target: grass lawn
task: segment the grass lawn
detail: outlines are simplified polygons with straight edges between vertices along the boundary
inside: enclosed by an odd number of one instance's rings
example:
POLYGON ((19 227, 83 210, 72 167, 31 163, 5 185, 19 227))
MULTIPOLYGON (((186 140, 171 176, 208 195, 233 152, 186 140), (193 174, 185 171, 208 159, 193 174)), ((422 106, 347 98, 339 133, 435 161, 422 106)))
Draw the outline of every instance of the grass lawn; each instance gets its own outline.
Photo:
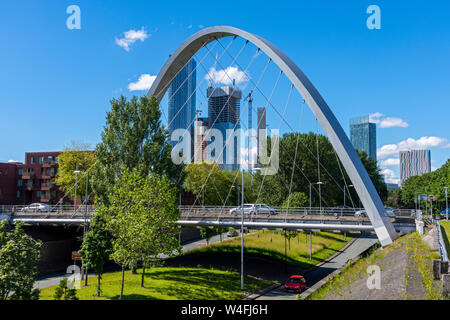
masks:
MULTIPOLYGON (((312 234, 312 261, 309 260, 310 251, 309 233, 299 232, 297 237, 290 239, 290 247, 287 240, 286 261, 288 264, 300 267, 306 269, 326 259, 339 250, 349 241, 354 237, 348 233, 345 241, 344 234, 319 232, 312 234)), ((246 234, 244 240, 244 254, 255 254, 264 256, 279 260, 284 261, 285 249, 285 240, 280 231, 274 234, 274 231, 264 230, 246 234)), ((201 253, 239 253, 241 248, 241 238, 238 237, 221 242, 216 243, 184 253, 185 255, 201 253)))
POLYGON ((448 254, 450 254, 450 221, 441 221, 440 224, 444 242, 445 242, 447 253, 448 254))
MULTIPOLYGON (((132 275, 126 270, 124 293, 123 299, 136 300, 141 300, 145 299, 152 300, 156 299, 173 300, 206 299, 210 300, 221 299, 233 300, 242 298, 245 294, 240 291, 240 274, 235 272, 201 268, 162 267, 158 268, 154 268, 146 272, 145 283, 146 288, 141 288, 140 283, 141 275, 138 269, 138 274, 132 275)), ((102 284, 102 297, 95 297, 96 293, 97 277, 89 278, 89 286, 80 288, 77 292, 77 297, 81 300, 103 300, 118 299, 120 294, 121 280, 121 271, 109 273, 103 275, 102 284)), ((247 276, 245 280, 245 290, 249 292, 253 292, 270 285, 272 281, 261 280, 247 276)), ((56 286, 41 289, 40 300, 52 300, 56 286)))

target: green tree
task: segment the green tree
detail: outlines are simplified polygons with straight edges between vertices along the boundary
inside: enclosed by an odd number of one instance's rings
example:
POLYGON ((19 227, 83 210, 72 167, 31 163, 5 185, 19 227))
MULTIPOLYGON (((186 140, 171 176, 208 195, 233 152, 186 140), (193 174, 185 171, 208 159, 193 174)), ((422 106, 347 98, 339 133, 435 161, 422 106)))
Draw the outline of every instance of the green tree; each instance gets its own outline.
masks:
POLYGON ((307 195, 302 192, 294 192, 287 196, 282 205, 284 207, 305 207, 309 205, 309 199, 307 195))
POLYGON ((79 251, 82 257, 83 268, 86 270, 93 269, 97 277, 97 296, 101 296, 101 282, 104 265, 112 252, 112 237, 111 233, 107 228, 107 222, 105 216, 98 212, 90 222, 90 229, 87 233, 81 247, 80 251, 79 251))
MULTIPOLYGON (((58 172, 55 179, 55 183, 59 186, 60 189, 70 197, 74 197, 75 193, 75 183, 77 178, 77 196, 84 197, 86 190, 86 173, 96 162, 95 152, 91 150, 90 144, 85 144, 78 142, 73 142, 68 146, 57 156, 58 164, 58 172), (77 177, 74 172, 77 168, 80 172, 77 177)), ((91 186, 88 184, 88 194, 90 194, 92 190, 91 186)), ((91 174, 92 170, 90 173, 90 179, 93 178, 91 174)))
POLYGON ((214 234, 216 234, 216 230, 207 227, 203 227, 201 228, 200 229, 200 233, 202 238, 206 239, 207 243, 207 245, 209 245, 209 241, 214 234))
POLYGON ((179 250, 179 245, 176 236, 179 232, 176 223, 179 215, 176 203, 176 189, 172 187, 167 179, 156 174, 151 174, 142 178, 137 169, 130 170, 124 169, 118 182, 114 184, 112 191, 109 195, 108 206, 103 205, 99 207, 99 212, 108 218, 108 228, 113 236, 113 251, 111 256, 113 260, 122 266, 122 278, 120 294, 120 300, 123 296, 124 282, 124 272, 126 267, 130 267, 134 261, 141 259, 143 263, 143 273, 141 281, 142 287, 144 283, 145 268, 153 256, 154 260, 161 254, 169 255, 179 250))
POLYGON ((418 196, 420 194, 435 195, 435 200, 432 207, 442 210, 445 206, 445 186, 449 187, 450 177, 450 160, 449 158, 442 167, 430 173, 424 174, 420 176, 412 176, 403 183, 401 191, 401 199, 404 205, 410 208, 414 208, 415 204, 414 201, 418 196))
MULTIPOLYGON (((279 155, 279 169, 276 175, 264 177, 257 171, 253 188, 260 190, 259 199, 270 205, 279 206, 283 203, 289 193, 301 192, 309 197, 309 191, 310 183, 322 181, 321 190, 322 206, 329 206, 342 205, 344 198, 344 186, 350 183, 350 179, 327 137, 310 132, 306 134, 290 133, 285 134, 280 138, 279 155), (320 162, 320 175, 318 168, 318 158, 320 162), (264 187, 260 188, 262 182, 264 187)), ((384 200, 387 195, 387 190, 381 174, 375 160, 369 157, 364 153, 359 153, 360 158, 373 182, 380 196, 384 200)), ((312 206, 319 206, 319 195, 317 185, 312 185, 312 206)), ((358 199, 356 192, 350 189, 352 201, 358 199)), ((267 144, 270 150, 271 143, 269 137, 267 144)))
POLYGON ((151 171, 167 178, 176 185, 182 185, 182 165, 176 165, 172 162, 171 155, 172 148, 168 139, 168 132, 161 123, 161 113, 157 99, 153 96, 151 97, 143 96, 139 98, 134 97, 129 101, 122 95, 118 100, 114 99, 111 102, 111 110, 107 113, 105 126, 101 136, 102 141, 96 147, 97 164, 94 168, 94 176, 93 183, 95 194, 107 205, 108 195, 112 189, 116 180, 120 178, 123 168, 136 169, 142 177, 147 176, 151 171))
POLYGON ((296 237, 298 235, 298 231, 292 230, 283 230, 281 233, 284 238, 288 240, 288 247, 290 251, 290 243, 291 239, 296 237))
POLYGON ((218 164, 209 161, 205 161, 200 163, 190 163, 186 165, 184 169, 185 183, 185 190, 192 192, 198 199, 196 204, 213 205, 223 205, 229 193, 230 195, 226 203, 230 205, 233 204, 233 200, 236 199, 236 192, 229 192, 232 185, 232 175, 229 171, 221 170, 218 164))
POLYGON ((40 255, 41 242, 33 240, 30 236, 26 235, 23 229, 23 224, 16 221, 13 228, 5 220, 0 222, 0 299, 5 300, 9 297, 14 300, 37 300, 39 296, 39 289, 33 289, 33 285, 36 280, 38 272, 37 265, 40 255))
POLYGON ((54 300, 79 300, 77 296, 76 295, 76 290, 75 288, 69 289, 68 286, 68 282, 67 278, 65 278, 60 281, 59 285, 55 288, 55 291, 53 296, 54 300))

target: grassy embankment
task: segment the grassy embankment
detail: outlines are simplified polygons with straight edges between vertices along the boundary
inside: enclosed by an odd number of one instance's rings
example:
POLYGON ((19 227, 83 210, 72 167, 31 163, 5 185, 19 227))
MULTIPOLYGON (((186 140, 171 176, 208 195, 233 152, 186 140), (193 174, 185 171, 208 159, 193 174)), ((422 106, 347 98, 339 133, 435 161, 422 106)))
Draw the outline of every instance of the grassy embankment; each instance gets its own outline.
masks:
POLYGON ((446 245, 446 249, 448 254, 450 254, 450 221, 440 221, 441 229, 444 241, 446 245))
MULTIPOLYGON (((240 274, 235 272, 201 268, 165 267, 159 267, 146 272, 145 283, 145 288, 140 287, 141 274, 132 274, 128 271, 126 272, 124 294, 123 299, 132 300, 153 300, 158 299, 169 300, 228 299, 232 300, 241 298, 245 295, 240 290, 240 274)), ((103 274, 102 285, 102 297, 96 297, 97 292, 96 286, 97 278, 89 278, 89 286, 86 287, 82 286, 77 292, 77 297, 81 300, 114 300, 119 299, 120 288, 121 284, 121 271, 103 274)), ((270 285, 272 282, 247 276, 245 280, 245 290, 251 292, 257 291, 257 290, 270 285)), ((40 300, 52 300, 56 286, 41 289, 40 300)))
MULTIPOLYGON (((289 243, 287 240, 286 251, 286 262, 291 265, 300 267, 306 269, 326 259, 339 250, 349 241, 355 236, 348 234, 344 241, 344 235, 335 233, 315 232, 312 233, 312 261, 309 260, 310 251, 309 232, 305 233, 299 232, 298 237, 291 238, 289 247, 289 243)), ((285 251, 285 240, 280 231, 276 234, 272 231, 267 230, 246 234, 244 239, 245 243, 244 253, 262 256, 277 260, 284 261, 285 251)), ((214 253, 218 254, 231 253, 239 253, 241 249, 241 238, 237 237, 232 239, 217 243, 185 253, 185 255, 194 254, 207 254, 214 253)))
MULTIPOLYGON (((240 292, 240 276, 238 272, 204 268, 168 267, 159 267, 146 272, 145 288, 140 287, 140 274, 132 275, 127 271, 125 281, 124 299, 238 299, 243 297, 244 293, 240 292)), ((346 243, 352 239, 352 235, 348 235, 344 241, 344 235, 332 233, 319 233, 313 233, 312 239, 313 259, 309 262, 309 233, 299 233, 299 238, 291 239, 290 250, 287 242, 286 262, 292 265, 299 266, 305 269, 322 261, 343 247, 346 243)), ((272 230, 247 234, 245 238, 245 254, 256 254, 283 261, 285 240, 279 231, 276 235, 272 230)), ((102 285, 102 297, 96 297, 96 278, 91 278, 89 287, 82 287, 77 291, 77 295, 81 300, 104 299, 118 299, 121 281, 121 272, 103 274, 102 285)), ((241 239, 237 237, 194 250, 184 254, 235 253, 240 252, 241 239)), ((247 276, 245 280, 245 291, 253 292, 272 284, 272 281, 262 280, 247 276)), ((55 286, 41 290, 41 299, 46 300, 53 299, 53 294, 55 290, 55 286)))
MULTIPOLYGON (((340 273, 311 295, 307 300, 318 300, 322 299, 332 292, 338 295, 354 281, 367 277, 367 266, 380 264, 380 261, 387 255, 395 250, 404 250, 414 261, 414 263, 422 279, 422 285, 427 299, 435 300, 441 299, 440 290, 433 283, 432 264, 432 260, 440 258, 438 254, 431 251, 425 242, 421 238, 417 231, 404 236, 391 245, 385 248, 372 250, 366 257, 360 259, 354 263, 346 266, 340 273)), ((408 279, 406 275, 407 270, 405 270, 405 285, 407 286, 408 279)))

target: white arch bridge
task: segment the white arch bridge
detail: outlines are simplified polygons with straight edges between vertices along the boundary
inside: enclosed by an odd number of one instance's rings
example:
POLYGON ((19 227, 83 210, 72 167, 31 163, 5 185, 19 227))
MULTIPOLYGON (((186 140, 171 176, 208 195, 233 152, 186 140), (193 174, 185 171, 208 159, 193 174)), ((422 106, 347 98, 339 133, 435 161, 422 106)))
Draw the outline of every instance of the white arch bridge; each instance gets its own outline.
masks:
MULTIPOLYGON (((367 213, 371 226, 357 227, 367 229, 372 227, 383 246, 391 243, 398 237, 391 220, 384 215, 384 206, 369 176, 356 152, 340 124, 327 104, 318 91, 296 64, 279 49, 268 41, 258 36, 243 30, 228 26, 216 26, 201 30, 184 41, 170 56, 153 83, 148 93, 149 96, 154 95, 160 102, 172 81, 176 76, 198 51, 210 43, 226 37, 240 37, 253 44, 273 61, 287 77, 307 104, 329 139, 336 153, 343 165, 367 213)), ((202 222, 207 225, 213 225, 219 222, 202 222)), ((187 224, 194 222, 183 222, 187 224)))
MULTIPOLYGON (((190 60, 203 48, 210 50, 207 46, 212 42, 219 43, 223 48, 224 53, 229 53, 219 40, 223 38, 241 38, 245 40, 244 47, 249 43, 253 44, 257 49, 256 55, 261 52, 268 56, 268 64, 272 61, 289 80, 291 89, 295 88, 309 108, 327 136, 336 154, 348 175, 352 186, 357 194, 366 213, 367 218, 359 218, 342 216, 336 217, 324 214, 321 206, 319 215, 308 212, 304 215, 291 213, 285 215, 245 217, 243 223, 245 228, 252 229, 320 230, 349 232, 353 231, 370 232, 375 232, 382 246, 392 243, 398 236, 396 231, 401 231, 401 225, 412 225, 411 217, 393 218, 386 216, 384 206, 365 168, 342 127, 329 107, 318 91, 296 64, 279 49, 268 41, 258 36, 243 30, 227 26, 216 26, 201 30, 184 41, 170 56, 160 71, 148 92, 149 97, 153 95, 161 102, 173 80, 190 60)), ((92 211, 83 212, 82 208, 68 212, 58 212, 43 213, 43 216, 12 210, 9 217, 10 221, 20 220, 28 224, 88 224, 92 211)), ((181 217, 177 224, 184 226, 233 227, 240 227, 242 222, 240 218, 216 212, 224 206, 218 206, 213 210, 218 214, 209 216, 194 213, 199 209, 192 205, 189 209, 181 208, 181 217)), ((318 176, 320 182, 320 172, 319 153, 317 150, 318 176)), ((309 183, 310 187, 314 185, 302 171, 309 183)), ((271 94, 266 104, 273 106, 270 102, 271 94)), ((295 157, 294 157, 292 177, 294 173, 295 157)), ((347 184, 344 188, 344 200, 346 191, 347 184)), ((217 56, 214 63, 219 63, 217 56)), ((259 89, 257 83, 254 89, 259 89)), ((237 60, 236 56, 231 64, 237 60)), ((412 215, 408 212, 406 216, 412 215)))

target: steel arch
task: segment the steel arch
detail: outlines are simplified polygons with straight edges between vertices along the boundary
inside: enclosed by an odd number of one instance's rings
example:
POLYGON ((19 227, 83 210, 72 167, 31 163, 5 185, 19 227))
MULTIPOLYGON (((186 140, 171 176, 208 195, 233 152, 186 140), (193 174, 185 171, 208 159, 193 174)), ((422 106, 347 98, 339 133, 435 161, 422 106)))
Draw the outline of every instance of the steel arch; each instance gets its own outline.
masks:
POLYGON ((163 97, 172 79, 191 58, 205 45, 217 39, 232 36, 237 36, 247 40, 263 51, 281 69, 305 100, 316 118, 319 122, 329 139, 345 168, 371 221, 382 246, 387 245, 398 237, 389 217, 384 215, 384 206, 367 172, 343 129, 327 104, 318 91, 296 64, 279 49, 268 41, 258 36, 240 29, 228 26, 214 26, 202 30, 196 33, 183 42, 168 59, 150 88, 148 95, 154 95, 160 102, 163 97))

